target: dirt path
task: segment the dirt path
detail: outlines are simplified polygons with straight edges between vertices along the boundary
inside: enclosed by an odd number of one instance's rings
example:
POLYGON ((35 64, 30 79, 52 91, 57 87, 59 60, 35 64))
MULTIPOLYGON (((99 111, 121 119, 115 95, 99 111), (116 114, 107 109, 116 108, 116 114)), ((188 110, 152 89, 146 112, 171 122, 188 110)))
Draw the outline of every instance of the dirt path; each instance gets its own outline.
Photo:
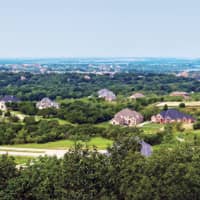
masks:
POLYGON ((0 147, 0 154, 6 154, 16 156, 28 156, 32 157, 47 156, 57 156, 58 158, 63 157, 65 153, 67 153, 68 150, 58 150, 42 149, 25 148, 16 148, 4 147, 0 147))

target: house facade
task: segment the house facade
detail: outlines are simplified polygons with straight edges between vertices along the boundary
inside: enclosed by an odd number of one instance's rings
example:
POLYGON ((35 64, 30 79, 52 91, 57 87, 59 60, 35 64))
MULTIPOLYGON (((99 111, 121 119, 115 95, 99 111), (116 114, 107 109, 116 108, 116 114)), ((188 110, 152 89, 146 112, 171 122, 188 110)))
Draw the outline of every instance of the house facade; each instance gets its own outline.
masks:
POLYGON ((54 108, 58 109, 59 108, 59 104, 54 101, 53 101, 50 99, 46 97, 41 100, 42 101, 37 102, 36 107, 41 110, 41 109, 54 108))
POLYGON ((160 113, 151 117, 151 121, 155 123, 162 123, 160 124, 167 123, 179 122, 188 123, 192 123, 196 121, 193 117, 187 114, 181 112, 175 109, 167 109, 169 110, 163 111, 160 113))
POLYGON ((127 108, 125 109, 124 109, 117 113, 111 121, 111 124, 116 125, 133 126, 135 126, 140 123, 143 122, 143 116, 139 113, 133 110, 127 108))

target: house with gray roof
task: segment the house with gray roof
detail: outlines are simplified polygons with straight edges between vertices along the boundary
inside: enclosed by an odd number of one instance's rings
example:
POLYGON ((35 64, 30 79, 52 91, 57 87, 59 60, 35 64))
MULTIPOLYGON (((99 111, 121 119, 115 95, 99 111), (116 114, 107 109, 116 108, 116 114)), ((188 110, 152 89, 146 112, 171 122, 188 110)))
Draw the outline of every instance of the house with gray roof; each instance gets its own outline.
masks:
POLYGON ((97 92, 98 93, 98 97, 101 98, 105 99, 107 101, 112 101, 116 100, 116 95, 111 91, 107 89, 102 89, 97 92))
POLYGON ((143 116, 139 113, 133 110, 127 108, 125 109, 124 109, 117 113, 111 121, 112 124, 115 125, 134 126, 135 126, 140 123, 143 122, 143 116))
POLYGON ((20 99, 18 97, 11 95, 6 95, 0 99, 0 101, 5 101, 3 102, 7 103, 20 102, 20 99))
POLYGON ((192 123, 196 121, 196 119, 190 115, 183 113, 175 109, 170 109, 163 111, 160 113, 151 117, 151 121, 157 123, 168 123, 177 122, 192 123))

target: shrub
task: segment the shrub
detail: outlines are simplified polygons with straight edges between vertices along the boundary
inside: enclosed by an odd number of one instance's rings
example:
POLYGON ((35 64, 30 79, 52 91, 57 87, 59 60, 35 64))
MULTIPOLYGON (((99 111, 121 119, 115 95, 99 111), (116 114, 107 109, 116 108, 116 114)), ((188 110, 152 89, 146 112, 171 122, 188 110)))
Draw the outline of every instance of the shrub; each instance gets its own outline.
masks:
POLYGON ((185 108, 185 106, 186 108, 185 103, 180 103, 179 106, 181 108, 185 108))

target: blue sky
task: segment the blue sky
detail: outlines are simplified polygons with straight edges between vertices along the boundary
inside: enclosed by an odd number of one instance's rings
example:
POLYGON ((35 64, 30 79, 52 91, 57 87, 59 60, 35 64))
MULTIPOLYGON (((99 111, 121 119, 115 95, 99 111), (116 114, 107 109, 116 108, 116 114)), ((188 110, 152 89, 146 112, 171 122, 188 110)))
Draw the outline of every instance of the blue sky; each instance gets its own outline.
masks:
POLYGON ((200 57, 200 11, 199 13, 200 4, 200 0, 0 0, 0 57, 96 57, 108 56, 141 57, 145 56, 152 57, 200 57))

